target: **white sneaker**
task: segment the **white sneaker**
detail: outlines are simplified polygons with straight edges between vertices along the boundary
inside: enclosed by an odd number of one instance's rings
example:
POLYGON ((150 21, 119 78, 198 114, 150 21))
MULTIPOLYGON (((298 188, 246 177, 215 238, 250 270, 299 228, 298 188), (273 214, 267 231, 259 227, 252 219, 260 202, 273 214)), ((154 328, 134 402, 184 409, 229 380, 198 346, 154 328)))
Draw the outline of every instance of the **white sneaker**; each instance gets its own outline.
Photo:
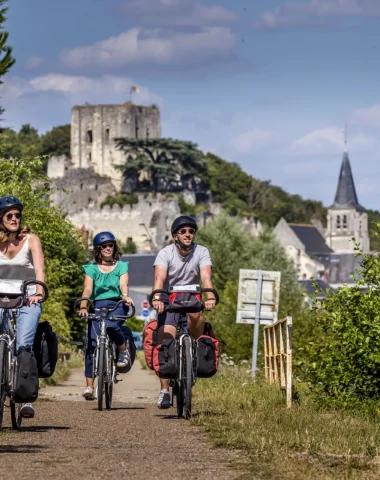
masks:
POLYGON ((86 387, 82 395, 87 400, 94 400, 95 398, 94 393, 94 389, 88 386, 89 387, 86 387))
POLYGON ((33 418, 35 413, 35 411, 31 403, 25 403, 21 405, 19 411, 21 417, 24 418, 33 418))
POLYGON ((130 353, 128 349, 126 349, 124 350, 119 352, 118 356, 117 365, 118 368, 128 367, 130 364, 131 360, 130 353))
POLYGON ((158 403, 157 401, 158 408, 163 409, 167 409, 171 407, 170 394, 168 390, 166 389, 162 389, 159 394, 158 403))

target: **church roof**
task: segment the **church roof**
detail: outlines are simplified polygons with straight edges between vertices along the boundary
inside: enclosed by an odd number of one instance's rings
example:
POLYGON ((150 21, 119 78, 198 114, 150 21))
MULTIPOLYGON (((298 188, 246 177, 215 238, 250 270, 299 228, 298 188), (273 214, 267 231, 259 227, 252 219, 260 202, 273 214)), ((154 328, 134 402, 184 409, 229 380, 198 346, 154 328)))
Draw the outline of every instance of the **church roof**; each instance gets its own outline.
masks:
POLYGON ((290 222, 289 226, 297 236, 304 246, 307 254, 313 256, 319 254, 319 255, 328 254, 332 253, 332 251, 327 245, 323 236, 320 232, 314 225, 300 224, 291 224, 290 222))
POLYGON ((357 196, 350 163, 348 153, 344 152, 337 188, 334 203, 330 208, 333 209, 346 209, 344 208, 354 209, 358 211, 364 211, 365 209, 359 204, 357 196))

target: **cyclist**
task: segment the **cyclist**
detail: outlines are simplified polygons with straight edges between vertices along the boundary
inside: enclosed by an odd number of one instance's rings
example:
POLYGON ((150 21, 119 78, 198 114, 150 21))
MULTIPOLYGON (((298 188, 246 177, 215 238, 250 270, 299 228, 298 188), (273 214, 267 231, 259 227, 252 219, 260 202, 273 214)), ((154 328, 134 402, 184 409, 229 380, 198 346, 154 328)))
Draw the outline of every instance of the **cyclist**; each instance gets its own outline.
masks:
MULTIPOLYGON (((154 264, 154 281, 153 290, 160 289, 168 290, 168 286, 198 284, 202 284, 202 288, 213 288, 212 281, 212 263, 208 249, 194 242, 198 227, 196 222, 191 216, 181 216, 175 219, 171 227, 171 232, 174 242, 159 251, 154 264)), ((165 338, 175 338, 179 314, 164 311, 166 297, 156 293, 153 298, 152 305, 158 313, 159 343, 165 338)), ((187 315, 189 331, 197 338, 204 333, 204 318, 202 313, 191 313, 187 315)), ((160 378, 161 386, 158 401, 158 408, 170 408, 169 380, 160 378)), ((207 298, 205 302, 205 309, 210 310, 215 307, 216 301, 212 293, 206 292, 207 298)))
MULTIPOLYGON (((31 233, 31 229, 27 226, 22 226, 22 220, 23 204, 16 196, 0 196, 0 278, 6 280, 24 281, 29 280, 45 281, 44 255, 39 237, 31 233)), ((27 347, 33 347, 37 326, 42 312, 41 301, 43 294, 42 286, 37 285, 29 285, 28 290, 27 304, 18 310, 17 325, 17 342, 16 349, 18 354, 27 347)), ((20 409, 20 415, 25 418, 33 418, 35 413, 33 406, 29 403, 24 403, 20 409)), ((4 311, 0 308, 0 323, 4 311)))
MULTIPOLYGON (((95 308, 100 308, 104 306, 112 307, 122 298, 125 303, 109 315, 127 315, 129 306, 134 305, 133 301, 128 294, 128 262, 119 261, 121 253, 114 235, 110 232, 100 232, 93 238, 93 253, 94 263, 81 266, 85 273, 84 286, 82 297, 92 298, 95 308)), ((93 356, 96 345, 96 338, 100 333, 98 322, 89 321, 85 363, 85 375, 87 385, 83 393, 84 398, 88 400, 95 400, 92 374, 93 370, 93 356)), ((106 330, 110 338, 118 347, 118 355, 117 368, 123 369, 129 366, 131 361, 130 352, 121 328, 125 321, 109 322, 106 330)), ((79 316, 87 316, 86 301, 82 301, 78 312, 79 316)))

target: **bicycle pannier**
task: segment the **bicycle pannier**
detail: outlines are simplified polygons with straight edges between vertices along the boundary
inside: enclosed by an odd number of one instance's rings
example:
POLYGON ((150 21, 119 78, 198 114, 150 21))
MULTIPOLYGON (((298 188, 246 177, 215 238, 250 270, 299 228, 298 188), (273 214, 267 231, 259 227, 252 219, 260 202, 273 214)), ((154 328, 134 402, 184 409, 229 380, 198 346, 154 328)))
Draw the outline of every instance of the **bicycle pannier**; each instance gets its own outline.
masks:
POLYGON ((219 344, 218 340, 207 335, 203 335, 198 338, 197 343, 197 371, 196 375, 200 378, 207 378, 211 377, 217 373, 219 364, 219 344))
POLYGON ((203 303, 202 304, 201 294, 197 293, 183 292, 176 292, 169 295, 169 311, 176 313, 196 313, 202 311, 203 303))
POLYGON ((33 347, 34 354, 37 362, 39 378, 50 378, 54 373, 58 359, 58 342, 56 334, 53 332, 52 327, 48 321, 44 321, 38 324, 33 347))
POLYGON ((38 390, 39 384, 37 363, 33 352, 29 350, 24 350, 18 354, 17 359, 16 382, 15 381, 14 400, 17 403, 27 403, 34 402, 38 397, 38 390))
POLYGON ((146 362, 148 367, 152 370, 154 370, 153 363, 153 352, 156 346, 159 344, 158 339, 158 324, 157 320, 151 320, 145 327, 143 333, 143 345, 145 357, 146 362))
POLYGON ((168 379, 177 377, 177 358, 176 339, 164 339, 162 343, 155 347, 153 355, 153 364, 155 373, 161 378, 168 379))
POLYGON ((128 373, 131 369, 134 363, 136 356, 136 345, 135 345, 132 331, 129 326, 123 325, 121 328, 122 332, 123 332, 128 349, 129 349, 131 361, 129 365, 125 367, 118 367, 118 371, 121 373, 128 373))

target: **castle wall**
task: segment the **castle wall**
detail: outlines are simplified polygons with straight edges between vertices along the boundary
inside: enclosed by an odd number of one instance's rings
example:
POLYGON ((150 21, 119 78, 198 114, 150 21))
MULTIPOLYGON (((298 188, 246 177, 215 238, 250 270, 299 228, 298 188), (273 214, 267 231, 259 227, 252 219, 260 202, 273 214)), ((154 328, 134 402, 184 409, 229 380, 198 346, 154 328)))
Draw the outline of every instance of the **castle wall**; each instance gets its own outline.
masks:
POLYGON ((136 138, 142 139, 147 138, 161 138, 161 132, 160 113, 157 107, 138 106, 130 103, 118 105, 95 105, 75 106, 72 110, 71 133, 71 153, 73 168, 87 168, 92 167, 97 174, 109 176, 115 187, 120 190, 123 181, 122 172, 115 168, 116 165, 125 163, 125 155, 115 148, 114 139, 119 137, 136 138))

